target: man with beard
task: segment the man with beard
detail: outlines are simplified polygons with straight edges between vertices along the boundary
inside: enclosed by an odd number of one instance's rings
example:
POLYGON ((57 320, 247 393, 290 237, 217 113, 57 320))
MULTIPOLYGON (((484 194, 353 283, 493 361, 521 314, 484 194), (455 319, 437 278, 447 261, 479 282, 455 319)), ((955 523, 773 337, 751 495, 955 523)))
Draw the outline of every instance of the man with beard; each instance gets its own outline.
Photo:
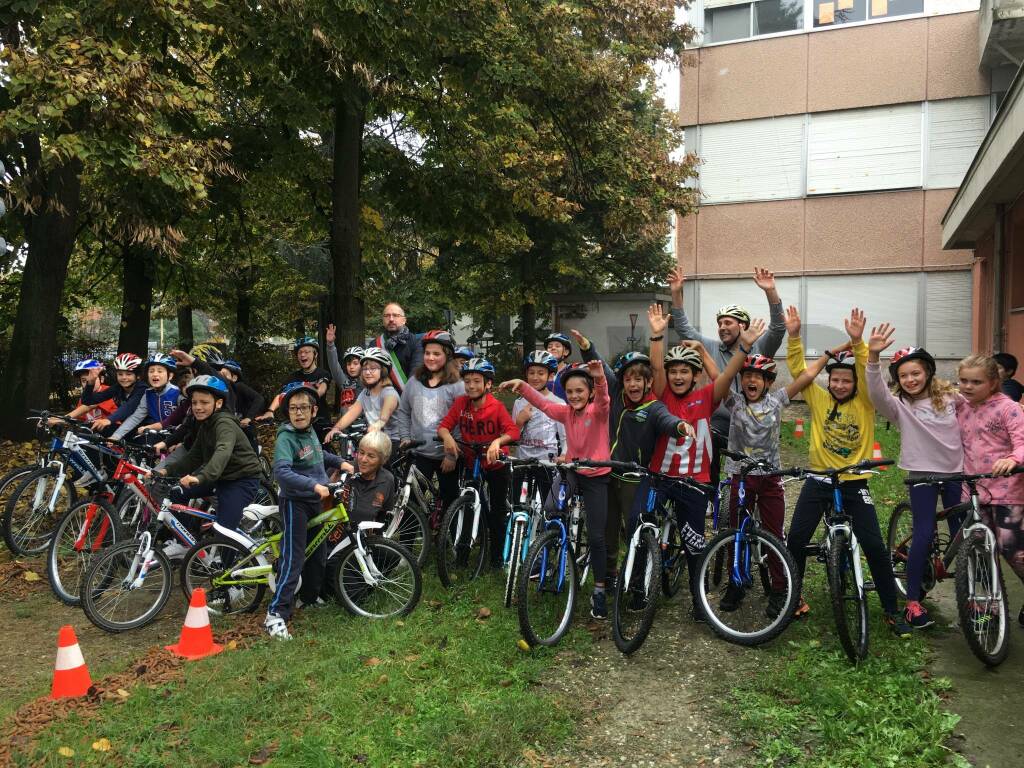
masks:
MULTIPOLYGON (((690 323, 683 306, 683 285, 686 277, 679 266, 669 272, 668 279, 673 305, 671 311, 676 332, 681 340, 695 340, 703 344, 721 371, 725 369, 739 343, 740 332, 750 326, 750 313, 742 307, 734 304, 721 307, 716 314, 718 329, 718 338, 703 336, 690 323)), ((768 301, 770 317, 767 330, 755 344, 751 354, 758 354, 771 358, 775 356, 785 336, 786 329, 782 302, 776 288, 774 273, 755 266, 753 280, 764 291, 768 301)), ((731 415, 727 407, 720 405, 713 415, 711 422, 713 433, 713 448, 711 478, 713 482, 718 483, 721 463, 721 450, 727 447, 731 415)), ((731 391, 740 396, 740 377, 736 376, 730 386, 731 391)))
POLYGON ((366 346, 383 348, 392 359, 390 377, 393 385, 400 395, 408 377, 418 368, 422 361, 422 347, 419 342, 420 336, 410 331, 406 325, 406 315, 399 303, 391 302, 384 307, 382 315, 383 333, 367 341, 366 346))

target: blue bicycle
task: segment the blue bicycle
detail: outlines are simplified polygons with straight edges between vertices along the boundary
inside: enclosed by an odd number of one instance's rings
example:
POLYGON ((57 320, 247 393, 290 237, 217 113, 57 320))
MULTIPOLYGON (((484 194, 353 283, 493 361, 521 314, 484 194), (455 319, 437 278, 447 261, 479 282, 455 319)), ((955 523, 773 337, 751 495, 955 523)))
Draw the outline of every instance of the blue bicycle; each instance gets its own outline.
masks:
POLYGON ((526 558, 531 543, 543 524, 543 506, 544 500, 541 496, 540 484, 535 473, 551 471, 539 466, 538 459, 526 459, 510 458, 505 462, 514 470, 518 468, 525 470, 519 483, 512 483, 510 494, 510 505, 511 513, 507 522, 503 552, 503 560, 506 571, 506 580, 504 598, 504 607, 511 607, 522 566, 526 558))

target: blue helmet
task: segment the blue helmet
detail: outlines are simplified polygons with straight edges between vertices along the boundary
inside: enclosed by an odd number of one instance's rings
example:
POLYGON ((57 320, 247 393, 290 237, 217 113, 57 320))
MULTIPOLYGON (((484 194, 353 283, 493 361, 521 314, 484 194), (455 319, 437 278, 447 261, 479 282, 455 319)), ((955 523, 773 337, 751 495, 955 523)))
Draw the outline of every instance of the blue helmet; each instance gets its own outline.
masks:
POLYGON ((315 337, 306 336, 296 339, 293 346, 293 352, 296 352, 303 347, 310 347, 319 352, 319 345, 318 341, 315 337))
POLYGON ((229 370, 233 372, 236 376, 241 376, 242 372, 242 368, 240 364, 236 361, 229 359, 224 361, 221 367, 229 370))
POLYGON ((74 373, 82 373, 91 370, 104 368, 104 364, 99 360, 92 358, 88 358, 77 363, 74 368, 74 373))
POLYGON ((454 353, 454 357, 464 360, 470 360, 474 358, 475 354, 472 349, 467 346, 460 346, 455 349, 454 353))
POLYGON ((559 332, 553 332, 544 339, 545 346, 551 342, 558 342, 562 344, 570 355, 573 349, 570 337, 563 333, 559 332))
POLYGON ((228 393, 228 388, 225 382, 221 379, 217 377, 209 375, 201 375, 194 378, 186 387, 186 393, 190 395, 197 391, 204 391, 210 393, 216 398, 225 399, 228 393))
POLYGON ((539 366, 544 367, 553 372, 557 370, 558 362, 555 357, 545 350, 536 350, 531 352, 524 358, 523 367, 525 369, 534 366, 539 366))
POLYGON ((177 371, 177 362, 172 356, 157 353, 148 358, 143 367, 144 371, 148 370, 151 366, 158 365, 165 367, 170 375, 177 371))
POLYGON ((299 381, 293 381, 285 384, 281 391, 281 407, 287 408, 290 400, 294 395, 300 392, 307 392, 312 398, 315 405, 319 400, 319 393, 312 385, 307 382, 299 381))
POLYGON ((493 380, 495 376, 495 369, 492 363, 483 358, 474 358, 467 361, 462 365, 460 372, 463 377, 469 373, 479 373, 489 380, 493 380))
POLYGON ((614 373, 621 379, 624 375, 626 369, 635 364, 643 364, 650 365, 651 361, 650 357, 642 352, 631 351, 622 355, 615 364, 613 368, 614 373))

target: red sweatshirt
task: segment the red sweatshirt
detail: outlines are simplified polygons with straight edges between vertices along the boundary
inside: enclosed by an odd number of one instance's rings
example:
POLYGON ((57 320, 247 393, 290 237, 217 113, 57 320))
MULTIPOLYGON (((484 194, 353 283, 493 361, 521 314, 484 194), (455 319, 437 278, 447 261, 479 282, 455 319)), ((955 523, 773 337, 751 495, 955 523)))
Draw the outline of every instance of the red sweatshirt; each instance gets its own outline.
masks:
MULTIPOLYGON (((485 395, 479 408, 474 408, 469 397, 464 394, 456 398, 448 412, 439 424, 439 429, 443 428, 451 431, 458 425, 462 441, 478 444, 488 444, 503 435, 508 435, 513 441, 519 438, 520 432, 504 405, 491 394, 485 395)), ((474 460, 473 452, 464 448, 464 458, 468 464, 474 460)), ((488 464, 484 462, 483 469, 488 470, 499 468, 501 464, 488 464)), ((502 447, 502 453, 508 455, 507 447, 502 447)))

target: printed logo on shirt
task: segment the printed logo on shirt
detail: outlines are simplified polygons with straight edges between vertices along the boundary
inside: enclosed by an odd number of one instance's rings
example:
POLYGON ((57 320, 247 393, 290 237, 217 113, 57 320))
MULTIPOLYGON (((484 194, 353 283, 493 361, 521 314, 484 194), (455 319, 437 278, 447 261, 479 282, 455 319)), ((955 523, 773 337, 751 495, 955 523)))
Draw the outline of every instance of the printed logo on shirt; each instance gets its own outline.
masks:
POLYGON ((372 506, 375 508, 380 508, 383 506, 385 499, 385 494, 381 491, 377 491, 374 495, 372 506))
POLYGON ((297 460, 301 460, 300 461, 309 457, 313 454, 315 450, 314 446, 310 445, 301 445, 297 453, 297 460))
POLYGON ((861 428, 855 413, 852 409, 838 411, 834 418, 828 418, 824 420, 822 432, 823 433, 822 446, 825 450, 844 458, 848 458, 853 455, 859 450, 861 441, 861 428))
POLYGON ((873 500, 870 494, 870 490, 866 488, 862 488, 858 490, 862 500, 866 505, 873 506, 873 500))

